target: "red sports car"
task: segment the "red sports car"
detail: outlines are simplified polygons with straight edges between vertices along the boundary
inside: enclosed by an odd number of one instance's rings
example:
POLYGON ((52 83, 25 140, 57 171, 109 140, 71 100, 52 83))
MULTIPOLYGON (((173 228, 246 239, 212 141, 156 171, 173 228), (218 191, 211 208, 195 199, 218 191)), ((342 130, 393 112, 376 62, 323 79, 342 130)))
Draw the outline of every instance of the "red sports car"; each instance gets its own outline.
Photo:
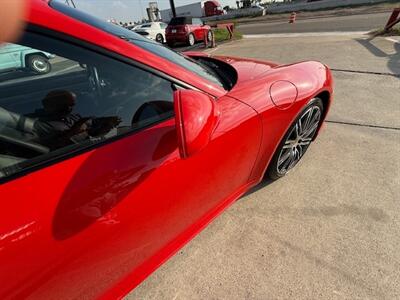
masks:
MULTIPOLYGON (((61 299, 120 298, 135 287, 227 207, 266 176, 276 179, 284 175, 297 164, 317 135, 330 106, 332 97, 332 78, 329 69, 321 63, 312 61, 289 65, 229 57, 213 57, 203 53, 180 54, 125 29, 102 21, 58 1, 32 0, 25 33, 14 44, 54 54, 51 73, 37 76, 17 69, 0 75, 0 191, 2 204, 0 214, 0 299, 61 299)), ((0 48, 0 62, 16 59, 0 48)))

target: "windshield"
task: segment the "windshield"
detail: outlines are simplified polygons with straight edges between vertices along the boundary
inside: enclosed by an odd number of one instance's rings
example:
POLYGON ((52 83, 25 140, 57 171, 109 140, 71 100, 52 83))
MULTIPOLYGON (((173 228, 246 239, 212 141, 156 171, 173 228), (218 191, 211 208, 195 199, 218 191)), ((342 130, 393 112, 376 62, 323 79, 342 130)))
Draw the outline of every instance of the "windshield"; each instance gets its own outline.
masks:
POLYGON ((58 1, 51 1, 49 5, 53 8, 62 13, 113 35, 123 39, 135 45, 155 54, 172 62, 204 78, 224 88, 224 82, 220 77, 210 70, 191 59, 168 48, 158 43, 145 38, 143 36, 119 26, 102 20, 98 18, 74 8, 68 6, 58 1))
POLYGON ((169 25, 180 25, 191 24, 190 18, 186 17, 175 17, 170 20, 169 25))

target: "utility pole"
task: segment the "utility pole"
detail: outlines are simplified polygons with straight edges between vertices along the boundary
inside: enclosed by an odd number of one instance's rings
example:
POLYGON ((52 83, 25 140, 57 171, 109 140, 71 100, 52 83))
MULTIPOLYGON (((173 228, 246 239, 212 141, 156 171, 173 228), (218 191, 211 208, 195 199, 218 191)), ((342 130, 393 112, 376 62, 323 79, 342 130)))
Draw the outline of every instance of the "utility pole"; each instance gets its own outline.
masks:
POLYGON ((143 1, 139 0, 140 10, 141 17, 141 21, 142 23, 144 18, 143 11, 143 7, 142 2, 143 1))
POLYGON ((176 17, 176 11, 175 7, 174 0, 169 0, 172 12, 173 17, 176 17))

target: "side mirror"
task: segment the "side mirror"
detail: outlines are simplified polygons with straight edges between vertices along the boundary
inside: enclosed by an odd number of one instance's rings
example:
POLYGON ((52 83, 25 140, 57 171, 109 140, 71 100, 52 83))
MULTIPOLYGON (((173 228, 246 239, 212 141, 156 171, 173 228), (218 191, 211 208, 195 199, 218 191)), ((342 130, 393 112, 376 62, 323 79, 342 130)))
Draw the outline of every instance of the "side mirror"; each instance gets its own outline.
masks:
POLYGON ((190 90, 178 90, 174 92, 174 102, 175 120, 180 154, 182 158, 186 158, 200 151, 207 146, 218 123, 220 115, 220 112, 217 107, 217 103, 208 95, 198 91, 190 90))

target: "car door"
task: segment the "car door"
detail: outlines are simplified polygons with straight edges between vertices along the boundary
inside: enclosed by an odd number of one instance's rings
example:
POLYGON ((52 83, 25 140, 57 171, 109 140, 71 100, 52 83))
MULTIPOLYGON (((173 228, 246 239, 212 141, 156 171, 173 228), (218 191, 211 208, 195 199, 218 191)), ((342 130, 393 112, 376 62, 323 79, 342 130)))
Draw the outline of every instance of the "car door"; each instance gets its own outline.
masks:
POLYGON ((16 45, 9 43, 4 45, 0 45, 0 72, 6 70, 14 68, 18 68, 21 67, 20 58, 21 54, 20 56, 21 50, 25 48, 24 47, 20 47, 16 45))
POLYGON ((163 37, 163 41, 166 41, 166 36, 165 36, 167 25, 168 24, 164 23, 160 22, 159 25, 160 29, 160 33, 161 33, 163 37))
POLYGON ((0 191, 2 206, 0 213, 0 298, 69 299, 116 298, 138 283, 196 233, 245 188, 259 149, 261 134, 260 121, 253 109, 242 103, 226 96, 216 100, 222 116, 209 144, 204 150, 184 160, 179 155, 172 102, 174 89, 189 88, 135 62, 121 61, 118 55, 98 50, 94 51, 64 41, 60 34, 57 39, 35 33, 26 33, 19 44, 57 55, 52 72, 48 74, 38 90, 34 90, 39 75, 0 81, 0 191), (22 80, 26 89, 17 88, 22 80))
POLYGON ((196 38, 196 40, 202 40, 204 39, 204 35, 202 25, 203 24, 201 20, 198 18, 193 18, 192 20, 193 22, 194 30, 196 38))
POLYGON ((158 31, 158 27, 156 23, 152 22, 151 24, 150 22, 149 33, 151 38, 154 39, 155 39, 158 31))

